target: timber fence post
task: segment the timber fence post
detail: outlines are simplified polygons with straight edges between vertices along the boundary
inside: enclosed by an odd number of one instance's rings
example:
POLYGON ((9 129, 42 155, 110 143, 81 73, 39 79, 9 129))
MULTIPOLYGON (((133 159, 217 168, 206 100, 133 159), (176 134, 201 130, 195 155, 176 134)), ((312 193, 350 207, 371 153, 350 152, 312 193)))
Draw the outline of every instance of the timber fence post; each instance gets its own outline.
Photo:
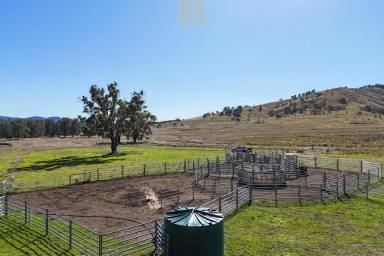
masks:
POLYGON ((236 202, 235 200, 236 206, 236 212, 238 210, 239 206, 239 198, 238 189, 236 186, 236 202))
POLYGON ((124 167, 125 166, 121 165, 121 178, 125 177, 124 176, 124 167))
POLYGON ((343 175, 343 192, 345 196, 346 194, 346 177, 344 173, 343 175))
POLYGON ((97 172, 97 181, 101 180, 100 179, 100 170, 98 167, 97 172))
POLYGON ((166 176, 167 170, 167 162, 164 162, 164 173, 166 176))
POLYGON ((321 202, 324 202, 323 193, 323 186, 324 185, 320 184, 320 198, 321 202))
POLYGON ((146 174, 146 164, 144 164, 143 167, 143 175, 145 178, 146 174))
POLYGON ((337 158, 336 161, 336 166, 338 172, 339 170, 339 158, 337 158))
POLYGON ((219 202, 219 212, 223 211, 222 210, 222 198, 220 195, 218 199, 219 200, 218 204, 219 202))

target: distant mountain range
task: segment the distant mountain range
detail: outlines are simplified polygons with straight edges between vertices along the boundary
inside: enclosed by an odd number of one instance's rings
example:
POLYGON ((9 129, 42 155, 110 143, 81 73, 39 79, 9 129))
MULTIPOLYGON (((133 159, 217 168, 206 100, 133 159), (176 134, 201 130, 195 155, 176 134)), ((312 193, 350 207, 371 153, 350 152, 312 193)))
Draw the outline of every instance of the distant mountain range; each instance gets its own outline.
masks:
POLYGON ((0 121, 9 120, 21 119, 28 120, 45 120, 49 119, 54 121, 56 122, 60 120, 61 118, 62 117, 55 116, 51 117, 47 117, 35 116, 23 118, 17 117, 1 116, 0 117, 0 121))

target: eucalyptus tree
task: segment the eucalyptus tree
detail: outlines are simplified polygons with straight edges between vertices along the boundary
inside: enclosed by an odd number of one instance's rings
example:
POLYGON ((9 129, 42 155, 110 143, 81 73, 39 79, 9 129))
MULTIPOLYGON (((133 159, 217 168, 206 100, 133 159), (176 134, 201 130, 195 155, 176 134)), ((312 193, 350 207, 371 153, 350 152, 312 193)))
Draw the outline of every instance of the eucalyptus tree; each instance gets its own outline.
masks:
POLYGON ((82 100, 84 106, 83 108, 83 112, 89 115, 88 120, 88 124, 91 124, 99 136, 110 138, 111 154, 117 154, 117 149, 121 135, 125 134, 127 130, 127 124, 129 113, 129 102, 120 98, 120 92, 117 83, 113 82, 107 86, 107 90, 106 90, 93 84, 90 88, 89 93, 89 97, 83 96, 81 100, 82 100))

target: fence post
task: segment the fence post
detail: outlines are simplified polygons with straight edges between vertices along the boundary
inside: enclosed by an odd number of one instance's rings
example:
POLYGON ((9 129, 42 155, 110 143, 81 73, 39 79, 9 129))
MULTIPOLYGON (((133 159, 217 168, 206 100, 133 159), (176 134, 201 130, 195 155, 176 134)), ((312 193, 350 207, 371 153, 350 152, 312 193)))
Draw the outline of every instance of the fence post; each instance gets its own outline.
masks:
POLYGON ((299 184, 298 189, 298 199, 300 206, 302 203, 302 198, 301 191, 301 187, 299 184))
POLYGON ((339 179, 337 175, 336 180, 336 184, 337 182, 336 186, 337 184, 336 188, 336 192, 337 196, 336 194, 337 199, 339 199, 339 179))
POLYGON ((124 167, 122 164, 121 169, 121 178, 125 177, 124 176, 124 167))
POLYGON ((72 220, 69 220, 69 249, 72 249, 72 220))
POLYGON ((343 175, 343 192, 345 196, 346 194, 346 177, 344 173, 343 175))
POLYGON ((97 172, 97 181, 99 181, 100 177, 100 170, 98 167, 97 172))
POLYGON ((195 169, 195 163, 194 159, 192 164, 193 168, 193 172, 195 169))
POLYGON ((9 196, 5 195, 4 200, 4 213, 5 217, 8 217, 8 197, 9 196))
POLYGON ((219 212, 223 211, 222 210, 222 198, 220 195, 218 199, 219 201, 219 212))
POLYGON ((363 173, 363 160, 360 160, 360 173, 363 173))
POLYGON ((195 187, 192 183, 192 200, 194 200, 195 196, 194 198, 195 191, 195 187))
POLYGON ((326 173, 324 170, 323 175, 323 186, 326 187, 327 179, 326 173))
POLYGON ((102 235, 99 235, 99 242, 98 240, 99 244, 99 256, 102 256, 103 252, 102 251, 102 247, 103 239, 102 235))
POLYGON ((71 180, 72 175, 70 175, 68 176, 69 180, 68 184, 71 185, 72 185, 71 182, 72 178, 71 180))
POLYGON ((253 188, 252 190, 253 185, 253 181, 251 180, 249 184, 249 206, 252 202, 252 196, 253 188))
POLYGON ((320 184, 320 198, 321 202, 324 202, 323 195, 323 186, 324 185, 320 184))
POLYGON ((369 170, 368 172, 368 186, 370 186, 371 182, 371 175, 369 170))
POLYGON ((314 160, 314 167, 317 168, 317 157, 315 155, 314 160))
MULTIPOLYGON (((164 173, 166 176, 167 168, 167 164, 168 163, 164 162, 164 173)), ((188 167, 188 169, 189 169, 189 168, 188 167)))
POLYGON ((143 167, 143 175, 145 178, 146 174, 146 164, 144 164, 143 167))
POLYGON ((197 159, 197 169, 199 169, 200 165, 200 161, 198 157, 197 159))
POLYGON ((24 223, 27 224, 28 222, 28 203, 26 202, 24 202, 24 223))
POLYGON ((208 177, 210 173, 210 161, 211 160, 207 159, 207 167, 208 177))
POLYGON ((274 187, 274 207, 277 207, 278 195, 277 186, 275 182, 274 187))
POLYGON ((177 205, 179 205, 180 199, 179 185, 178 187, 177 185, 177 205))
POLYGON ((45 235, 47 236, 49 232, 49 212, 47 208, 45 211, 45 235))
POLYGON ((235 200, 236 206, 236 212, 238 210, 239 206, 239 198, 238 189, 236 186, 236 202, 235 200))
POLYGON ((186 160, 184 160, 184 171, 186 171, 186 160))
POLYGON ((361 174, 357 173, 357 188, 360 189, 360 175, 361 174))
POLYGON ((232 161, 232 180, 234 177, 234 163, 232 161))
POLYGON ((337 158, 336 163, 337 171, 339 171, 339 158, 337 158))

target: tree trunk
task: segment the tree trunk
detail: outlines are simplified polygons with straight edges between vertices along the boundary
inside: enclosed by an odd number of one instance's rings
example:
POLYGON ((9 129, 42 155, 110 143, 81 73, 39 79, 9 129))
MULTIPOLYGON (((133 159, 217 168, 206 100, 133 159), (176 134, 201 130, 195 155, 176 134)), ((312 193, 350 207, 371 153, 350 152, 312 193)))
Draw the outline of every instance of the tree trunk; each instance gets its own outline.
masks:
POLYGON ((111 137, 111 154, 113 155, 117 154, 118 138, 116 137, 111 137))

